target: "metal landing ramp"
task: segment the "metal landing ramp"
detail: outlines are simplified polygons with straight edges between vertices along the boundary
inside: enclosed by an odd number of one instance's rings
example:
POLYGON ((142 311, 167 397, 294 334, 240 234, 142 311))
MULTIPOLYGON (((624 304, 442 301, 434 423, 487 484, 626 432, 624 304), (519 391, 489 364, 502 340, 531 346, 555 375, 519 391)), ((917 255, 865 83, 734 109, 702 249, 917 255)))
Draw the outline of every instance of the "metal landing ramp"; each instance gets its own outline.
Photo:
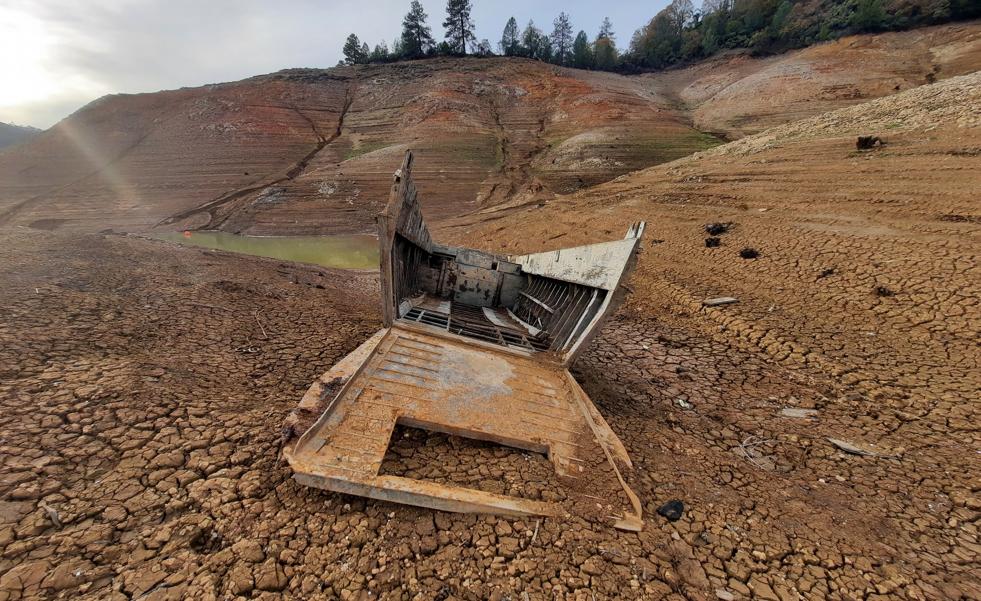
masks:
MULTIPOLYGON (((562 506, 395 476, 378 475, 396 424, 488 441, 545 454, 560 477, 575 480, 587 474, 595 479, 595 458, 601 457, 630 502, 630 511, 611 516, 619 528, 640 529, 640 503, 621 479, 616 463, 631 466, 625 449, 565 369, 490 348, 474 348, 470 341, 459 341, 416 327, 399 324, 370 339, 359 351, 368 357, 358 372, 346 382, 332 404, 286 454, 299 482, 310 486, 389 501, 419 505, 448 511, 492 513, 507 515, 551 515, 563 512, 562 506)), ((329 371, 307 392, 312 404, 341 374, 329 371)))

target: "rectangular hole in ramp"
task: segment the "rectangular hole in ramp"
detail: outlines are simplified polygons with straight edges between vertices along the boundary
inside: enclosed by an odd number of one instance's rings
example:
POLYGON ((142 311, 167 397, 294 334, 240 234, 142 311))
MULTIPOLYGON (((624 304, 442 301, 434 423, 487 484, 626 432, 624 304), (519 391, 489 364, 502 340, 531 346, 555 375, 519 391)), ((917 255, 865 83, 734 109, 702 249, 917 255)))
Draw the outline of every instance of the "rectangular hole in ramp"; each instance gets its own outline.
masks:
POLYGON ((555 502, 566 500, 567 492, 560 482, 552 464, 543 454, 502 445, 496 443, 429 431, 399 424, 395 428, 379 474, 404 477, 441 484, 465 487, 491 493, 543 501, 555 502))

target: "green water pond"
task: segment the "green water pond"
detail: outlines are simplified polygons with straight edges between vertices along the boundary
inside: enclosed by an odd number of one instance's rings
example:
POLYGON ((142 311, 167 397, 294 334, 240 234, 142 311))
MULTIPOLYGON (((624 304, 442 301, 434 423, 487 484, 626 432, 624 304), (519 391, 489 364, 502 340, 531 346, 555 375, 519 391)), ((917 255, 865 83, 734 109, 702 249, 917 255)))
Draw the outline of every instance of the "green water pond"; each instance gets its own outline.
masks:
POLYGON ((379 265, 379 251, 377 237, 369 235, 294 236, 250 236, 214 231, 189 231, 154 234, 155 238, 185 245, 202 247, 237 253, 313 264, 331 268, 348 269, 377 269, 379 265))

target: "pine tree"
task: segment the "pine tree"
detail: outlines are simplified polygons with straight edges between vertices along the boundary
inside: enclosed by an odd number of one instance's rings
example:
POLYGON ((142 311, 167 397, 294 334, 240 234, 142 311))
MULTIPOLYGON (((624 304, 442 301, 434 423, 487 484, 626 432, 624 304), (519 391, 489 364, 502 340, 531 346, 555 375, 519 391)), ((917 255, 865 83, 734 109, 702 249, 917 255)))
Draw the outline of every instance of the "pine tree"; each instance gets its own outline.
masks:
POLYGON ((539 48, 535 58, 544 62, 552 62, 553 56, 553 50, 552 43, 549 36, 543 34, 540 39, 539 48))
POLYGON ((369 58, 369 62, 379 63, 389 61, 389 50, 386 43, 383 40, 381 43, 376 45, 369 58))
POLYGON ((593 62, 592 50, 586 32, 581 30, 576 37, 572 47, 572 65, 577 68, 584 69, 592 68, 593 62))
POLYGON ((364 63, 366 59, 366 54, 363 50, 367 48, 366 44, 363 47, 360 41, 356 34, 352 33, 347 38, 342 50, 343 54, 345 58, 344 62, 348 65, 359 64, 364 63))
POLYGON ((542 33, 535 25, 532 19, 529 21, 521 36, 521 55, 531 58, 538 58, 541 52, 542 37, 542 33))
POLYGON ((880 0, 859 0, 851 19, 851 24, 857 29, 864 32, 873 31, 877 31, 883 29, 887 22, 886 14, 881 5, 880 0))
POLYGON ((615 41, 615 35, 612 29, 612 23, 608 17, 604 17, 597 39, 601 39, 606 38, 615 41))
POLYGON ((593 46, 593 61, 595 69, 604 70, 612 70, 616 65, 619 57, 615 42, 615 37, 610 20, 607 16, 603 21, 599 32, 593 46))
POLYGON ((515 18, 512 16, 507 22, 503 32, 500 44, 500 50, 503 55, 508 56, 515 56, 519 54, 520 46, 518 26, 515 18))
POLYGON ((470 0, 447 0, 447 17, 443 24, 446 31, 445 37, 453 52, 466 56, 468 44, 473 45, 476 41, 474 33, 474 24, 470 15, 472 8, 470 0))
POLYGON ((425 56, 434 45, 430 27, 426 23, 428 17, 418 0, 412 0, 409 11, 404 18, 400 43, 395 45, 399 48, 395 56, 411 59, 425 56))
POLYGON ((555 62, 562 65, 566 65, 569 61, 573 43, 573 32, 569 17, 566 13, 560 11, 560 14, 553 23, 554 27, 551 39, 551 47, 554 52, 554 56, 555 62))

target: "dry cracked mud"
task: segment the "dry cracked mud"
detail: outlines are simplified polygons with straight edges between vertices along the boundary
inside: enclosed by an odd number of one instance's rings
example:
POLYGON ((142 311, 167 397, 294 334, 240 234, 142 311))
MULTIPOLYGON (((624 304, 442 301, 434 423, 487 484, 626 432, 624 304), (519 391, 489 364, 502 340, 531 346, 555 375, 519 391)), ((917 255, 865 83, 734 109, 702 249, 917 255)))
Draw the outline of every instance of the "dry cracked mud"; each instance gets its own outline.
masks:
MULTIPOLYGON (((0 227, 0 601, 23 599, 578 599, 981 599, 978 528, 981 464, 979 271, 981 162, 980 77, 976 73, 769 130, 740 141, 558 198, 545 189, 534 201, 433 223, 435 238, 510 253, 609 239, 640 218, 650 224, 629 300, 573 369, 636 463, 628 481, 644 502, 645 530, 627 534, 576 516, 523 520, 436 512, 314 490, 297 485, 278 455, 284 419, 313 380, 380 327, 375 273, 337 271, 174 246, 159 241, 61 228, 54 210, 80 201, 88 227, 141 228, 149 216, 127 205, 107 217, 99 188, 86 197, 64 187, 52 204, 27 187, 19 192, 46 211, 0 227), (856 135, 880 135, 887 144, 863 153, 855 149, 856 135), (680 519, 670 522, 657 511, 672 499, 685 503, 680 519), (713 248, 705 245, 709 223, 730 223, 713 248), (737 303, 705 308, 704 298, 735 296, 737 303)), ((561 497, 539 457, 447 437, 399 431, 384 469, 537 498, 561 497)), ((255 106, 257 117, 276 115, 275 132, 250 132, 267 152, 254 156, 256 167, 273 174, 285 155, 305 156, 335 131, 341 110, 321 111, 315 128, 296 111, 255 106)), ((213 165, 201 164, 200 202, 257 177, 234 170, 212 180, 213 165)), ((266 82, 285 96, 342 106, 337 86, 324 86, 316 99, 288 79, 266 82)), ((491 150, 508 135, 509 150, 533 159, 540 141, 506 132, 485 128, 491 150)), ((112 155, 142 143, 135 125, 112 155)), ((454 98, 428 98, 439 108, 454 98)), ((153 219, 173 213, 154 206, 153 219)))
MULTIPOLYGON (((674 282, 649 279, 659 253, 691 254, 702 236, 699 214, 687 229, 656 228, 636 279, 637 292, 580 361, 575 372, 636 461, 629 481, 645 504, 646 528, 630 534, 574 517, 523 520, 435 512, 308 489, 294 483, 278 457, 282 421, 312 380, 379 327, 374 273, 339 272, 173 246, 140 238, 3 229, 0 256, 0 366, 0 511, 0 599, 340 598, 345 599, 821 599, 977 599, 977 415, 968 397, 977 380, 951 385, 942 365, 926 367, 926 390, 876 392, 862 383, 858 365, 837 375, 798 359, 798 339, 768 322, 720 313, 735 307, 757 309, 759 299, 708 311, 674 282), (681 520, 669 522, 656 510, 672 498, 686 504, 681 520), (847 439, 871 454, 849 454, 826 440, 847 439), (816 410, 808 418, 781 415, 786 408, 816 410)), ((524 457, 439 437, 423 440, 409 432, 393 444, 388 469, 536 494, 550 494, 524 457), (473 470, 472 457, 499 459, 473 470)), ((835 334, 808 347, 843 363, 868 360, 852 346, 862 332, 847 334, 848 319, 865 319, 884 303, 918 304, 904 279, 887 281, 897 295, 879 298, 867 286, 874 278, 852 277, 842 254, 834 274, 802 273, 839 294, 813 296, 824 310, 839 303, 867 302, 867 312, 842 313, 835 334)), ((782 261, 777 232, 755 262, 738 260, 728 278, 774 277, 782 261)), ((924 324, 905 335, 919 343, 906 358, 919 361, 932 344, 954 344, 956 333, 924 324)), ((721 237, 730 248, 752 238, 741 223, 721 237)), ((898 361, 887 374, 909 378, 898 361)), ((810 235, 837 241, 824 228, 810 235)), ((943 228, 964 228, 962 222, 942 221, 943 228)), ((783 308, 793 296, 774 293, 783 308)))

